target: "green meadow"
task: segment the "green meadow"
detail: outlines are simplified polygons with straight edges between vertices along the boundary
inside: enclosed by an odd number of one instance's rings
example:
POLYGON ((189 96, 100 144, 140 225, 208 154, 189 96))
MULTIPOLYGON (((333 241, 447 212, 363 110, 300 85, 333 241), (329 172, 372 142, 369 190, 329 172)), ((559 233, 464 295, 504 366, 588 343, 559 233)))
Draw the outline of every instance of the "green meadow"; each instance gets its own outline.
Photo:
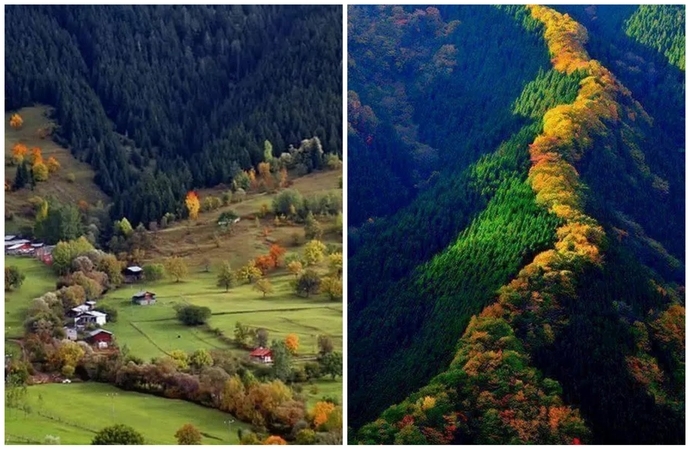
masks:
POLYGON ((238 430, 242 424, 238 422, 232 424, 232 415, 181 400, 172 400, 139 393, 123 391, 106 384, 84 383, 35 385, 28 388, 26 402, 31 409, 27 411, 5 408, 5 444, 43 443, 47 435, 58 436, 61 444, 89 444, 98 430, 114 424, 125 424, 134 428, 144 436, 146 444, 176 444, 175 433, 183 424, 191 423, 203 433, 202 444, 238 444, 238 430))

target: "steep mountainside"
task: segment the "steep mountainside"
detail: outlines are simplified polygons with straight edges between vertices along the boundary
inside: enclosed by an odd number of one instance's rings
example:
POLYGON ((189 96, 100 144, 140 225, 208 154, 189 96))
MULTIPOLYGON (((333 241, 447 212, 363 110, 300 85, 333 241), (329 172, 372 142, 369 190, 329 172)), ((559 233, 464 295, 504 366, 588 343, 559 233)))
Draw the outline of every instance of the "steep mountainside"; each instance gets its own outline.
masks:
MULTIPOLYGON (((614 56, 634 59, 657 77, 646 81, 650 89, 676 93, 670 106, 682 105, 683 80, 673 74, 678 68, 652 54, 635 52, 639 45, 625 34, 626 17, 641 13, 633 8, 572 8, 571 14, 594 20, 598 27, 593 33, 572 18, 547 7, 449 7, 439 12, 442 19, 466 15, 454 28, 446 65, 455 68, 453 62, 492 54, 493 40, 478 44, 461 33, 470 13, 473 32, 495 24, 499 15, 516 26, 504 28, 503 53, 517 52, 534 61, 549 54, 551 63, 520 76, 511 59, 486 59, 502 77, 485 78, 486 73, 452 72, 453 80, 435 78, 427 89, 450 93, 456 78, 470 79, 481 92, 506 92, 502 82, 518 87, 508 111, 515 128, 506 125, 500 100, 483 106, 496 109, 466 133, 480 128, 503 144, 475 148, 473 153, 439 140, 434 142, 446 159, 425 189, 410 190, 406 206, 351 231, 349 270, 349 423, 360 430, 351 434, 353 443, 679 443, 684 441, 684 153, 677 150, 684 144, 684 109, 674 118, 658 109, 657 96, 623 63, 621 80, 608 64, 614 56), (471 51, 460 50, 465 41, 471 42, 471 51), (533 38, 531 46, 517 44, 533 38), (607 30, 615 22, 620 30, 607 30)), ((388 153, 414 158, 413 148, 395 145, 400 133, 399 117, 386 114, 391 101, 351 93, 357 107, 349 109, 350 141, 360 139, 376 153, 376 131, 386 126, 398 132, 387 144, 388 153)), ((437 113, 418 116, 417 128, 450 126, 455 137, 468 127, 456 117, 483 119, 461 95, 434 105, 437 113), (438 117, 451 118, 441 126, 438 117)), ((430 10, 361 9, 359 13, 384 30, 376 36, 387 41, 392 26, 407 27, 406 17, 429 17, 430 10)), ((425 80, 423 72, 397 74, 394 82, 412 86, 425 80)), ((376 29, 359 16, 352 15, 350 29, 376 29)), ((375 80, 381 68, 359 67, 375 80)), ((436 49, 437 41, 420 39, 417 45, 436 49)), ((349 202, 357 203, 357 191, 352 191, 349 202)))
POLYGON ((97 169, 96 183, 113 199, 112 218, 126 217, 134 224, 150 222, 181 209, 187 190, 231 182, 240 170, 247 170, 262 160, 264 140, 271 141, 276 156, 305 139, 318 136, 326 152, 340 154, 342 135, 342 11, 340 6, 234 6, 6 6, 6 110, 14 110, 38 102, 54 106, 59 142, 68 146, 75 156, 97 169))

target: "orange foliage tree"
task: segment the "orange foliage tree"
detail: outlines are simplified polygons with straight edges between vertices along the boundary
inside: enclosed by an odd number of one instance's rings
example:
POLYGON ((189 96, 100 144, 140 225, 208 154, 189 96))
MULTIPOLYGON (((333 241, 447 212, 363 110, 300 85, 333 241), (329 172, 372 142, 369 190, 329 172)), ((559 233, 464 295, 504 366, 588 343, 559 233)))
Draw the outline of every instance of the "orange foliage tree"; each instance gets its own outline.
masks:
POLYGON ((21 143, 16 143, 12 148, 12 161, 18 165, 22 163, 28 151, 27 146, 21 143))
POLYGON ((38 147, 33 147, 30 151, 29 158, 29 162, 31 165, 42 164, 43 162, 42 152, 40 148, 38 147))
POLYGON ((297 335, 295 334, 288 334, 286 337, 284 342, 286 347, 290 352, 290 353, 294 355, 298 353, 297 352, 299 347, 299 339, 297 335))
POLYGON ((18 129, 22 127, 23 123, 23 119, 19 114, 15 113, 14 115, 13 113, 10 119, 10 126, 14 129, 18 129))
POLYGON ((275 263, 273 259, 270 255, 262 255, 255 258, 255 265, 262 273, 264 275, 270 270, 275 267, 275 263))
POLYGON ((277 268, 282 264, 282 259, 286 252, 286 249, 277 244, 272 244, 269 250, 269 255, 273 261, 273 266, 277 268))
POLYGON ((185 199, 185 204, 189 214, 189 219, 194 220, 198 218, 200 207, 200 203, 198 195, 193 191, 189 191, 185 199))
POLYGON ((264 440, 263 445, 287 445, 287 443, 284 439, 279 436, 272 436, 274 435, 270 436, 264 440))
POLYGON ((53 156, 49 157, 46 163, 47 166, 50 173, 53 173, 60 169, 61 165, 60 164, 53 156))
POLYGON ((314 406, 311 413, 313 417, 313 423, 316 429, 327 422, 330 415, 336 408, 334 404, 329 402, 319 401, 314 406))

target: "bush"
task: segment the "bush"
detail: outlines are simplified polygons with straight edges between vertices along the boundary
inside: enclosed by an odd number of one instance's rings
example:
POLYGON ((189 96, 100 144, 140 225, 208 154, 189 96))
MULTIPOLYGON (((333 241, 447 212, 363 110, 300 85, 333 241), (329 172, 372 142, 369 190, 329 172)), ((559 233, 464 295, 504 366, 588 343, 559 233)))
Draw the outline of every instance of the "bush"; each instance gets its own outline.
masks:
POLYGON ((148 281, 154 281, 161 280, 165 274, 165 270, 163 264, 147 264, 142 268, 143 270, 144 278, 148 281))
POLYGON ((132 428, 123 424, 119 424, 107 427, 98 432, 92 441, 92 445, 144 445, 144 439, 142 435, 132 428))
POLYGON ((69 183, 74 183, 76 179, 74 173, 70 173, 68 174, 67 174, 66 178, 69 183))
POLYGON ((206 307, 202 307, 191 305, 180 308, 177 312, 177 317, 179 321, 188 326, 194 326, 201 325, 205 324, 211 315, 211 310, 206 307))

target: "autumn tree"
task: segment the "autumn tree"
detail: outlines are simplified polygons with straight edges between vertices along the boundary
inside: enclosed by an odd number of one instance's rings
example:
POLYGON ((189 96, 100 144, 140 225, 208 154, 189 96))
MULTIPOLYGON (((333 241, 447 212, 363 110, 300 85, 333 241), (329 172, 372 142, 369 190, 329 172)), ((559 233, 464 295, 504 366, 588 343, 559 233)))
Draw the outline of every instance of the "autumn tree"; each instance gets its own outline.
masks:
POLYGON ((299 276, 303 269, 302 263, 298 260, 294 260, 287 265, 287 268, 289 272, 297 277, 299 276))
POLYGON ((273 261, 273 264, 275 268, 279 267, 283 263, 283 258, 286 252, 285 248, 277 244, 272 244, 269 250, 269 254, 273 261))
POLYGON ((28 149, 25 144, 19 143, 14 144, 12 148, 12 162, 16 165, 20 165, 24 161, 28 151, 28 149))
POLYGON ((238 270, 237 275, 237 279, 243 282, 248 283, 253 283, 257 279, 262 276, 262 272, 256 265, 255 261, 251 260, 244 266, 238 270))
POLYGON ((164 265, 166 273, 173 277, 177 283, 188 275, 188 267, 184 259, 176 256, 165 259, 164 265))
POLYGON ((33 179, 39 182, 48 180, 49 170, 47 166, 42 162, 40 162, 33 165, 31 171, 32 169, 33 179))
POLYGON ((299 348, 299 338, 296 334, 292 333, 287 335, 284 341, 285 346, 292 355, 296 355, 299 348))
POLYGON ((279 172, 279 186, 280 188, 284 188, 288 186, 288 175, 286 167, 282 167, 279 172))
POLYGON ((77 367, 77 365, 85 355, 85 351, 78 343, 70 341, 63 341, 49 357, 49 362, 54 369, 59 371, 65 366, 77 367))
POLYGON ((260 278, 262 279, 257 280, 254 285, 254 289, 260 292, 262 292, 264 298, 267 294, 269 294, 273 293, 273 288, 271 283, 269 279, 265 278, 260 278))
POLYGON ((232 269, 229 262, 224 262, 221 267, 217 279, 217 283, 218 287, 224 287, 227 293, 236 281, 236 274, 232 269))
POLYGON ((189 216, 190 220, 196 220, 198 216, 200 208, 200 202, 197 194, 193 191, 189 191, 186 196, 185 201, 185 205, 187 209, 189 216))
POLYGON ((270 170, 270 164, 267 162, 263 162, 258 164, 258 170, 261 181, 265 187, 269 189, 273 187, 273 181, 272 176, 270 170))
POLYGON ((304 253, 304 260, 308 266, 317 264, 323 260, 326 247, 321 241, 317 240, 310 240, 305 246, 303 251, 304 253))
POLYGON ((342 277, 343 260, 343 256, 341 252, 337 252, 328 256, 328 259, 330 274, 335 276, 342 277))
POLYGON ((278 436, 273 435, 268 437, 263 441, 263 445, 287 445, 287 443, 284 439, 279 436, 278 436))
POLYGON ((337 408, 332 402, 318 401, 314 406, 311 412, 311 414, 314 426, 317 429, 326 423, 330 414, 337 408))
POLYGON ((51 156, 52 157, 49 157, 46 163, 48 169, 50 173, 53 173, 59 170, 61 166, 57 159, 51 156))
POLYGON ((29 158, 29 163, 32 165, 43 163, 42 150, 38 147, 34 147, 30 149, 29 158))
POLYGON ((208 350, 204 349, 198 349, 192 353, 189 357, 189 365, 196 370, 200 370, 206 367, 209 367, 213 365, 214 361, 211 355, 208 350))
POLYGON ((177 439, 178 445, 201 445, 202 436, 200 432, 194 425, 190 424, 184 424, 175 434, 175 438, 177 439))
POLYGON ((305 232, 305 237, 308 239, 320 239, 323 234, 323 230, 320 224, 314 217, 314 216, 310 210, 305 219, 305 224, 304 228, 305 232))
POLYGON ((18 113, 14 113, 11 117, 9 122, 11 127, 12 128, 16 130, 21 128, 23 125, 23 119, 18 113))
POLYGON ((320 291, 327 294, 332 301, 342 298, 342 279, 332 276, 322 277, 320 287, 320 291))
POLYGON ((275 264, 273 258, 269 255, 262 255, 257 257, 254 261, 255 267, 259 269, 263 275, 267 274, 270 269, 274 268, 275 264))

